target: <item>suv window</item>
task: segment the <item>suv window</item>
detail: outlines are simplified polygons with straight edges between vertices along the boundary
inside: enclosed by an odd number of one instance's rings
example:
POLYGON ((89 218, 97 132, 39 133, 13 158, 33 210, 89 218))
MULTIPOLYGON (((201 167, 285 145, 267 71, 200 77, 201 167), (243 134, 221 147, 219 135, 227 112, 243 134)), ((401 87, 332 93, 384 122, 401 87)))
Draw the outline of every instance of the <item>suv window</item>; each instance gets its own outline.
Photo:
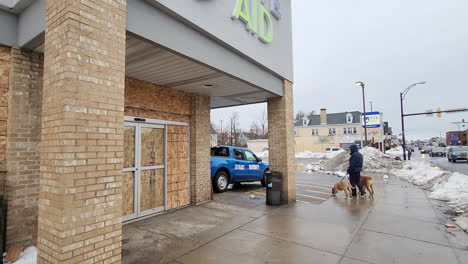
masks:
POLYGON ((253 153, 249 151, 244 151, 244 152, 246 159, 246 160, 251 161, 256 161, 257 159, 253 153))
POLYGON ((237 149, 235 149, 233 150, 234 154, 234 157, 235 159, 244 160, 244 156, 242 151, 237 149))
POLYGON ((211 156, 218 156, 225 157, 229 157, 229 149, 225 147, 213 147, 215 148, 211 148, 211 156))

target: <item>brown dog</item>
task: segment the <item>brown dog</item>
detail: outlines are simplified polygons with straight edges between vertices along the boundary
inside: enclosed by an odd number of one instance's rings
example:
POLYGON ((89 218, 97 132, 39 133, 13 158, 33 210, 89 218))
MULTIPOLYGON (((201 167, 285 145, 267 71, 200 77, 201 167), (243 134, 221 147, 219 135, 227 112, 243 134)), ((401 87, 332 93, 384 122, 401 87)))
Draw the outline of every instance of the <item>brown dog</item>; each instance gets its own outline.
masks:
MULTIPOLYGON (((363 187, 364 188, 368 191, 371 197, 373 197, 374 193, 373 185, 373 181, 371 177, 367 176, 360 176, 360 182, 363 187)), ((356 187, 351 186, 352 189, 355 189, 356 187)), ((365 195, 361 193, 361 196, 363 196, 365 195)))
POLYGON ((373 197, 374 193, 373 185, 373 181, 371 177, 367 176, 360 176, 360 182, 363 187, 368 191, 371 197, 373 197))
POLYGON ((347 181, 341 181, 337 183, 336 183, 332 189, 332 194, 333 196, 337 194, 336 193, 340 191, 344 191, 345 193, 345 198, 351 197, 351 184, 347 181))

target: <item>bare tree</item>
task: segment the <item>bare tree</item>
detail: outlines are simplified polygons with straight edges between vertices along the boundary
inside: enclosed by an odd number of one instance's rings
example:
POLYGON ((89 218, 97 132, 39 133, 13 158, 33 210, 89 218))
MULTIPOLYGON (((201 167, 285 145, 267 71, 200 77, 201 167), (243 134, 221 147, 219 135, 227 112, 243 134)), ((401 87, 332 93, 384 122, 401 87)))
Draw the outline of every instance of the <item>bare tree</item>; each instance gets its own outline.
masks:
POLYGON ((304 118, 306 116, 305 112, 304 112, 301 110, 299 110, 296 114, 295 116, 295 120, 298 120, 304 118))
POLYGON ((217 130, 218 132, 218 145, 226 145, 227 141, 226 143, 227 136, 226 134, 227 128, 226 130, 227 125, 225 124, 223 124, 224 119, 220 119, 219 122, 219 129, 217 130))
POLYGON ((230 130, 230 145, 233 146, 237 145, 239 125, 239 116, 237 112, 233 112, 229 120, 230 130))
POLYGON ((259 121, 259 127, 261 131, 261 136, 262 138, 266 138, 267 137, 268 129, 268 119, 266 110, 264 110, 261 115, 261 117, 259 121))
POLYGON ((260 127, 259 122, 253 120, 250 126, 250 132, 253 137, 252 139, 258 139, 262 138, 262 131, 260 127))

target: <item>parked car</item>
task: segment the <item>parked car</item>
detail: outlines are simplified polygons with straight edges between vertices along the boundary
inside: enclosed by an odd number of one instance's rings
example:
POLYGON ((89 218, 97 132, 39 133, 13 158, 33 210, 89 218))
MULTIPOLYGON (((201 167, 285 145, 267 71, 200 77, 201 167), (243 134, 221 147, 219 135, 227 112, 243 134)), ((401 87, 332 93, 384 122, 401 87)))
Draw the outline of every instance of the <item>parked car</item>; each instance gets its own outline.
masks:
POLYGON ((420 153, 422 154, 426 154, 430 152, 431 148, 431 146, 425 146, 421 148, 420 149, 420 153))
POLYGON ((269 168, 268 163, 257 157, 251 150, 244 148, 228 146, 211 147, 211 178, 213 186, 215 192, 225 192, 227 189, 230 183, 250 182, 259 181, 261 182, 262 186, 266 187, 266 182, 265 175, 269 168))
POLYGON ((445 148, 441 147, 434 147, 430 149, 429 155, 432 157, 439 156, 441 157, 445 157, 447 153, 447 150, 445 148))
POLYGON ((453 146, 449 148, 447 152, 447 157, 450 162, 455 162, 458 160, 467 160, 468 162, 468 146, 453 146))
POLYGON ((330 148, 326 148, 325 151, 327 153, 338 151, 343 150, 342 148, 337 147, 334 147, 330 148))

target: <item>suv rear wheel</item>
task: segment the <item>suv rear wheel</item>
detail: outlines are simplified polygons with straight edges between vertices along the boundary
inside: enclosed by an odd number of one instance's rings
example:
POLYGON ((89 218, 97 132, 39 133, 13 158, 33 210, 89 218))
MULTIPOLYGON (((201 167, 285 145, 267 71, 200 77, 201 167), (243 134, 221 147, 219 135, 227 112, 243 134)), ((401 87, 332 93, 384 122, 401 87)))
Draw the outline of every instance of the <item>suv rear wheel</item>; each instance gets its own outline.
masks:
POLYGON ((266 169, 263 175, 263 177, 261 181, 261 185, 264 187, 266 187, 267 183, 266 185, 266 175, 267 171, 266 169))
POLYGON ((227 190, 229 183, 229 177, 226 172, 222 171, 218 171, 214 178, 213 183, 213 187, 215 192, 220 193, 224 192, 227 190))

